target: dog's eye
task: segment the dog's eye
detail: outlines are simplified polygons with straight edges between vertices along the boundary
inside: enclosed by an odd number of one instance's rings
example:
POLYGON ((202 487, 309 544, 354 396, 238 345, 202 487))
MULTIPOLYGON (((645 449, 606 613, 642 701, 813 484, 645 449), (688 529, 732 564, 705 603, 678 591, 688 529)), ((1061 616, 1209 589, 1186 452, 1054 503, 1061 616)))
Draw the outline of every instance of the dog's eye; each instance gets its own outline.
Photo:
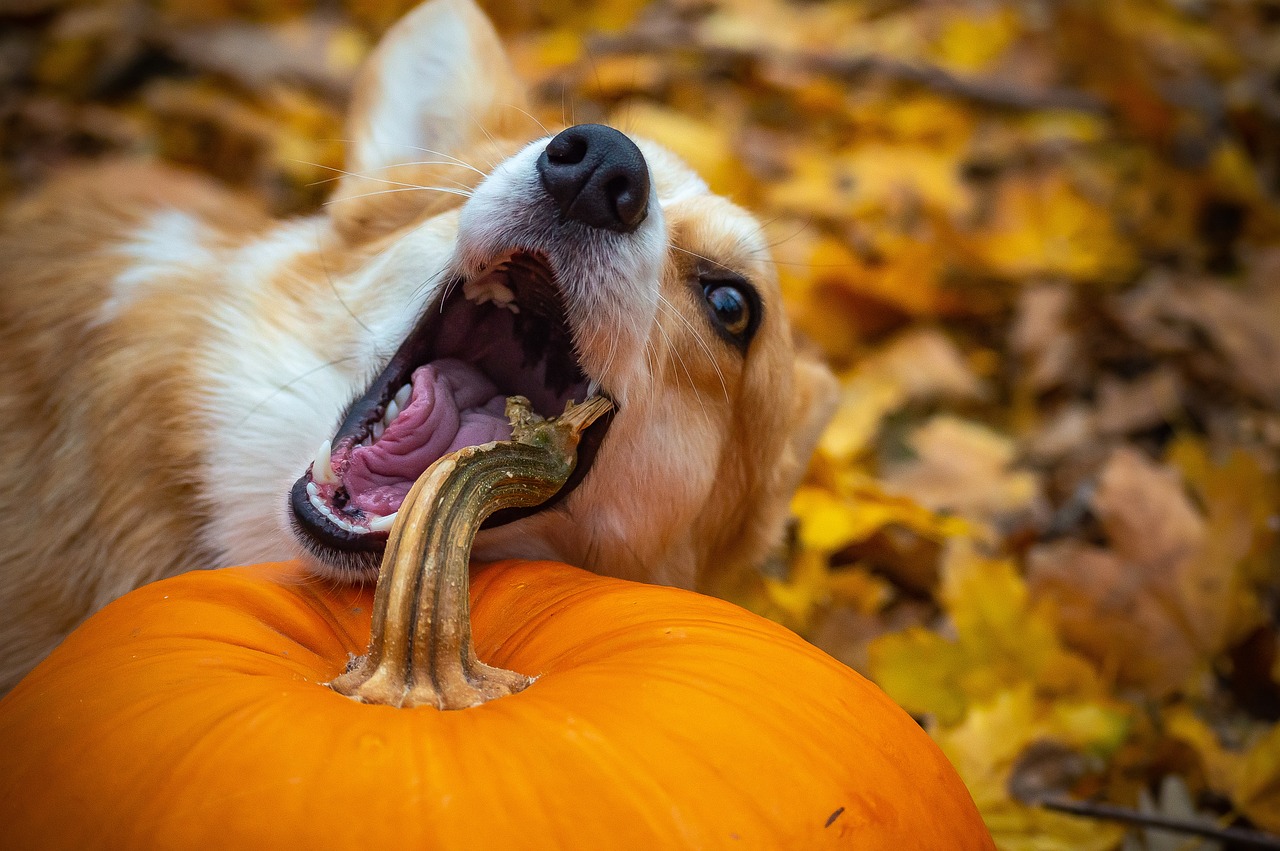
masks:
POLYGON ((717 333, 728 343, 738 349, 745 355, 751 341, 761 324, 763 315, 763 309, 760 296, 751 281, 719 265, 712 268, 699 268, 690 283, 696 292, 700 291, 708 312, 708 319, 717 333))
POLYGON ((703 284, 704 295, 711 308, 716 320, 726 332, 736 338, 743 338, 751 326, 751 310, 748 298, 740 288, 732 284, 712 281, 703 284))

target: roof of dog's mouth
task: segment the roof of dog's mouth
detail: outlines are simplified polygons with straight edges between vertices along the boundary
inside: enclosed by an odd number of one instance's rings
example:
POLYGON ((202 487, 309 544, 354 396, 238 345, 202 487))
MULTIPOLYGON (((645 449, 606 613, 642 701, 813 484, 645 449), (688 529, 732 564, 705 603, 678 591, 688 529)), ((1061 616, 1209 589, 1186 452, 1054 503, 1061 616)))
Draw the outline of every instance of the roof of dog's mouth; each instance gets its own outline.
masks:
MULTIPOLYGON (((512 431, 505 415, 506 397, 521 394, 543 416, 559 415, 568 401, 581 402, 598 391, 577 359, 563 295, 546 260, 533 252, 514 251, 490 264, 473 279, 452 281, 431 305, 365 393, 354 401, 334 436, 320 448, 310 468, 296 482, 289 496, 295 523, 304 540, 321 559, 332 553, 366 554, 374 560, 383 548, 395 514, 412 484, 436 459, 463 447, 509 438, 512 431)), ((583 434, 576 471, 554 500, 534 509, 509 509, 490 517, 485 527, 500 525, 546 508, 565 496, 584 478, 609 423, 606 415, 583 434)))

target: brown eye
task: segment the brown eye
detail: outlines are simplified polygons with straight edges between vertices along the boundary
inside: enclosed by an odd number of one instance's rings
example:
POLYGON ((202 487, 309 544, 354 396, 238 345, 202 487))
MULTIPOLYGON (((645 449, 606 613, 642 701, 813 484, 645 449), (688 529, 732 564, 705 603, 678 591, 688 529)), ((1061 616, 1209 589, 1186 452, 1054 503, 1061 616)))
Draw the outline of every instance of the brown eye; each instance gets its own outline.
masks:
POLYGON ((715 319, 727 333, 736 338, 743 339, 751 325, 751 310, 749 300, 742 290, 733 285, 720 282, 709 282, 704 284, 704 295, 713 312, 715 319))

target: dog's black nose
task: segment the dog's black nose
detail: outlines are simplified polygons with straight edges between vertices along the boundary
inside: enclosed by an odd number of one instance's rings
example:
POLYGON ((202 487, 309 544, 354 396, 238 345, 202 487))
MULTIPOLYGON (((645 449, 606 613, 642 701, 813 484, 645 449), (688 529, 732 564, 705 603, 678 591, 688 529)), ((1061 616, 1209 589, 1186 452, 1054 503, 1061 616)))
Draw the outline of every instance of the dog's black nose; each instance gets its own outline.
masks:
POLYGON ((621 132, 602 125, 582 124, 563 130, 549 142, 536 163, 544 187, 567 218, 595 227, 625 233, 633 232, 646 217, 650 184, 649 172, 643 155, 634 143, 621 132))

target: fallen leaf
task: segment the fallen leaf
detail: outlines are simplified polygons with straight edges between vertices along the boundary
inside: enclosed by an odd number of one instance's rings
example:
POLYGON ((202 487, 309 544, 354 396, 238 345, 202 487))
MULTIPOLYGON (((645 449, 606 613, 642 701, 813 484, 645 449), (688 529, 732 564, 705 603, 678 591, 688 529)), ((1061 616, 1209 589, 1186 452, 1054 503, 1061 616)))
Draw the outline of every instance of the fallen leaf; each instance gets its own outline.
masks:
POLYGON ((952 511, 979 522, 1007 520, 1016 515, 1041 511, 1040 482, 1032 471, 1017 469, 1015 465, 1016 448, 1012 440, 986 427, 948 415, 938 415, 912 433, 907 442, 916 455, 915 460, 888 468, 883 475, 888 490, 905 495, 936 511, 952 511))
POLYGON ((1176 421, 1183 411, 1182 396, 1182 381, 1171 367, 1163 366, 1130 382, 1104 375, 1099 381, 1096 390, 1096 410, 1093 422, 1102 434, 1121 435, 1152 428, 1176 421))
POLYGON ((1071 288, 1061 284, 1044 284, 1028 288, 1019 295, 1009 336, 1011 350, 1026 362, 1026 381, 1033 390, 1040 392, 1066 383, 1079 363, 1079 340, 1068 322, 1074 299, 1071 288))

